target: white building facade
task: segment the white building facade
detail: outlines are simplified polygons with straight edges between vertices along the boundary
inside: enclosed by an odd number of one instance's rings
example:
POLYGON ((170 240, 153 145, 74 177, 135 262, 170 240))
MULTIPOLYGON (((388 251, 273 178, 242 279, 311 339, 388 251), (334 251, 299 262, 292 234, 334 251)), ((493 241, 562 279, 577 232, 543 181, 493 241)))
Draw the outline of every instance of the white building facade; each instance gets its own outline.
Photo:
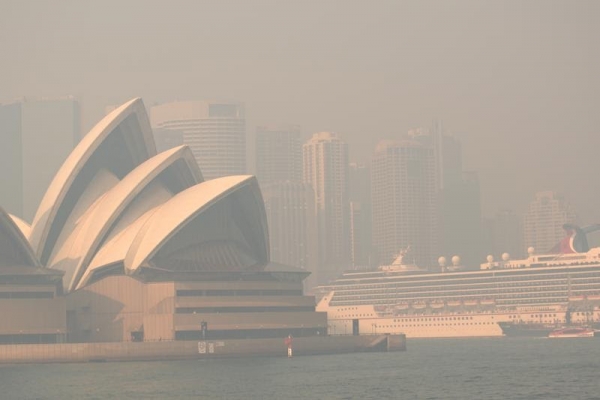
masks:
POLYGON ((198 101, 181 101, 154 106, 151 110, 151 122, 153 129, 179 131, 182 135, 184 144, 189 146, 206 179, 212 179, 232 175, 246 174, 246 135, 244 107, 242 103, 232 102, 198 101))

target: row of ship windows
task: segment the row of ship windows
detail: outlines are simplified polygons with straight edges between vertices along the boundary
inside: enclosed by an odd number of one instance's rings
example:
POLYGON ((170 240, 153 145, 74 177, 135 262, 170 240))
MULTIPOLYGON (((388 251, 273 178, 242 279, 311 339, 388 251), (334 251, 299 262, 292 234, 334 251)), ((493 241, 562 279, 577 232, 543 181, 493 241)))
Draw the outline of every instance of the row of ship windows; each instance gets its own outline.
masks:
MULTIPOLYGON (((368 300, 370 301, 380 299, 387 299, 408 302, 412 300, 433 300, 437 298, 431 298, 431 294, 422 294, 420 295, 415 295, 411 297, 404 297, 398 296, 394 297, 390 297, 386 295, 358 296, 336 296, 335 302, 342 301, 355 301, 368 300)), ((533 299, 548 298, 550 297, 555 298, 557 297, 562 299, 561 301, 567 301, 567 294, 564 292, 543 292, 541 293, 514 294, 498 295, 494 295, 494 300, 499 301, 528 298, 533 299)), ((453 301, 453 300, 457 301, 463 298, 468 299, 469 293, 457 293, 458 298, 444 297, 436 299, 442 300, 453 301)), ((477 298, 470 297, 474 300, 477 300, 477 298)))
MULTIPOLYGON (((563 277, 559 279, 547 280, 532 282, 522 281, 502 283, 488 281, 479 283, 465 282, 454 282, 444 285, 416 284, 412 285, 390 284, 368 285, 343 285, 335 287, 336 292, 341 292, 358 289, 363 291, 384 290, 390 291, 391 290, 401 289, 404 291, 417 291, 425 289, 441 291, 449 288, 456 289, 470 289, 477 290, 473 287, 480 287, 482 290, 492 288, 521 287, 549 286, 554 285, 568 285, 570 280, 563 277)), ((570 278, 571 286, 589 283, 596 283, 600 282, 600 275, 596 277, 592 277, 570 278)))
POLYGON ((450 325, 454 326, 461 325, 492 325, 496 323, 492 322, 459 322, 457 323, 442 323, 424 324, 404 325, 406 324, 394 325, 385 325, 375 326, 373 327, 378 329, 382 328, 401 328, 412 327, 435 326, 446 326, 450 325))
MULTIPOLYGON (((466 299, 481 300, 482 298, 475 297, 479 294, 472 291, 467 291, 463 292, 458 292, 446 295, 439 295, 433 298, 431 292, 416 293, 406 296, 406 293, 396 294, 394 297, 389 294, 376 294, 366 295, 362 292, 346 293, 342 295, 336 295, 333 301, 339 301, 357 299, 357 300, 372 299, 388 299, 409 301, 414 299, 427 300, 457 300, 466 299)), ((486 292, 487 295, 496 299, 525 298, 535 298, 552 296, 553 297, 563 297, 566 299, 568 295, 568 290, 566 287, 564 290, 556 291, 541 291, 525 293, 520 293, 520 291, 510 291, 506 290, 501 293, 496 293, 486 292)), ((589 292, 582 292, 583 290, 596 289, 596 287, 586 287, 577 288, 582 291, 572 291, 572 296, 599 295, 600 293, 596 291, 589 292)))
MULTIPOLYGON (((511 305, 528 305, 545 304, 549 302, 554 303, 560 303, 568 301, 566 298, 548 298, 532 299, 528 298, 528 299, 519 300, 505 299, 500 300, 502 306, 511 305)), ((352 303, 358 305, 367 305, 378 304, 389 305, 389 301, 380 301, 364 300, 362 301, 352 300, 352 303)), ((344 305, 342 300, 334 302, 331 302, 330 306, 342 306, 344 305)))
POLYGON ((242 296, 300 296, 303 294, 302 290, 177 290, 175 294, 179 297, 193 297, 216 296, 235 296, 233 297, 242 296))
POLYGON ((361 277, 354 282, 349 278, 346 283, 339 281, 335 288, 337 289, 350 286, 357 284, 362 287, 366 285, 381 286, 397 285, 413 287, 413 286, 437 284, 441 285, 472 284, 488 284, 492 282, 529 282, 541 279, 547 280, 550 279, 561 279, 570 278, 572 279, 600 277, 600 272, 586 270, 579 272, 571 270, 562 272, 552 273, 541 271, 535 274, 522 274, 507 276, 476 276, 472 278, 458 277, 449 279, 447 275, 442 277, 438 276, 432 277, 420 277, 412 279, 408 277, 397 278, 387 278, 383 277, 375 278, 371 278, 361 277), (540 277, 540 272, 545 276, 540 277), (369 284, 368 281, 374 281, 369 284))
POLYGON ((404 321, 399 319, 394 319, 394 322, 405 322, 405 321, 412 322, 421 322, 442 321, 456 321, 473 320, 473 316, 460 316, 456 317, 443 317, 421 318, 411 318, 404 321))
POLYGON ((210 314, 233 313, 246 313, 269 312, 315 312, 315 306, 293 306, 287 307, 279 306, 249 307, 239 306, 237 307, 177 307, 175 313, 178 314, 210 314))
MULTIPOLYGON (((531 318, 554 318, 558 316, 555 314, 534 314, 529 317, 531 318)), ((509 315, 509 319, 522 319, 523 317, 519 315, 509 315)))

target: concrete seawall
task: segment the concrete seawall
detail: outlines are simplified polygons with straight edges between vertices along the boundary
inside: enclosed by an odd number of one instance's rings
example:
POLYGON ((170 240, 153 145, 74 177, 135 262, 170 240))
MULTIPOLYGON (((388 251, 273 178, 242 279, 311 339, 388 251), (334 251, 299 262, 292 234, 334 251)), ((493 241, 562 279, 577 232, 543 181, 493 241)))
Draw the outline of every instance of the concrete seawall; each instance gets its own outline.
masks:
MULTIPOLYGON (((275 356, 287 357, 287 346, 282 338, 275 339, 215 340, 199 341, 148 342, 96 343, 36 344, 0 345, 0 363, 88 362, 195 359, 220 357, 275 356)), ((293 339, 293 356, 376 351, 406 351, 406 340, 404 335, 368 335, 366 336, 340 336, 302 337, 293 339)))

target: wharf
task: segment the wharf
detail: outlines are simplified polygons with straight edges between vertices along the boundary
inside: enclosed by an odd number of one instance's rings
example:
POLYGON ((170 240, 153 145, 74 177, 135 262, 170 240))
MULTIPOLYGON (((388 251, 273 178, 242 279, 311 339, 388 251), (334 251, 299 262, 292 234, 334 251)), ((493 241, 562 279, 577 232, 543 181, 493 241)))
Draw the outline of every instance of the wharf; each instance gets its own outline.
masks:
MULTIPOLYGON (((16 344, 0 345, 0 364, 17 363, 49 363, 131 361, 194 359, 229 357, 287 357, 287 347, 284 338, 252 339, 228 340, 140 342, 96 343, 32 344, 16 344)), ((358 352, 373 352, 406 351, 406 335, 393 335, 335 336, 298 337, 293 339, 293 356, 349 353, 358 352)))

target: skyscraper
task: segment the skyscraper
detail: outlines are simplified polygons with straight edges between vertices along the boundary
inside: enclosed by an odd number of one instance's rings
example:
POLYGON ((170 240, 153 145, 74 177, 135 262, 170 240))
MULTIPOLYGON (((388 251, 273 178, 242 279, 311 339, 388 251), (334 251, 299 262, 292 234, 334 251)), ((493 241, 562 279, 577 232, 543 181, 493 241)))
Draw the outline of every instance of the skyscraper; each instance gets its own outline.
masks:
POLYGON ((261 126, 256 129, 256 172, 262 191, 269 226, 271 257, 273 261, 301 268, 311 272, 311 276, 305 282, 306 288, 311 289, 315 282, 318 260, 316 216, 313 191, 311 186, 302 182, 302 146, 299 126, 261 126))
POLYGON ((371 204, 370 169, 364 165, 360 165, 352 162, 349 166, 349 189, 350 211, 350 246, 351 262, 354 267, 363 267, 372 266, 371 248, 372 244, 372 227, 371 204))
POLYGON ((482 238, 482 225, 480 191, 478 177, 476 172, 464 172, 462 165, 462 144, 457 138, 445 133, 441 121, 434 121, 430 129, 416 129, 409 132, 409 137, 432 149, 434 156, 438 221, 438 233, 440 254, 449 257, 456 255, 461 257, 463 265, 473 268, 477 268, 485 254, 482 238))
POLYGON ((183 139, 183 143, 190 147, 203 173, 205 180, 231 175, 246 174, 246 141, 244 108, 242 103, 198 101, 183 101, 163 104, 151 108, 151 121, 153 129, 169 130, 181 132, 183 139))
POLYGON ((438 194, 439 214, 438 225, 440 241, 440 254, 449 258, 455 255, 460 256, 464 266, 473 269, 478 269, 486 256, 482 236, 482 225, 480 191, 478 175, 474 172, 463 172, 461 180, 451 182, 447 180, 444 188, 440 190, 438 194))
POLYGON ((156 143, 156 147, 158 152, 162 152, 175 147, 180 146, 184 144, 183 139, 183 132, 179 130, 159 128, 155 128, 157 129, 153 129, 153 135, 156 143))
POLYGON ((7 211, 31 222, 39 204, 52 178, 80 138, 80 103, 72 97, 55 99, 29 100, 0 105, 0 185, 8 190, 0 192, 0 202, 7 211))
POLYGON ((256 129, 256 175, 261 185, 277 182, 302 182, 302 145, 299 126, 261 126, 256 129))
POLYGON ((528 210, 524 216, 524 247, 533 246, 538 253, 542 253, 550 251, 564 236, 563 224, 576 222, 576 216, 571 206, 562 197, 551 191, 543 191, 536 194, 535 200, 530 203, 528 210))
POLYGON ((347 144, 336 134, 328 132, 321 132, 313 135, 303 146, 303 167, 304 181, 313 187, 319 234, 319 269, 317 278, 318 282, 324 282, 334 277, 346 268, 350 262, 349 251, 349 216, 348 193, 348 151, 347 144))
POLYGON ((438 256, 437 240, 436 186, 434 156, 432 148, 413 140, 383 141, 379 143, 373 156, 371 180, 372 196, 373 246, 376 251, 381 264, 391 263, 400 250, 410 248, 408 259, 422 266, 430 266, 438 256))
POLYGON ((317 226, 313 191, 310 185, 299 182, 286 181, 263 184, 261 186, 269 228, 270 252, 272 261, 297 267, 312 272, 305 282, 307 289, 312 288, 316 282, 316 276, 318 263, 317 226))

